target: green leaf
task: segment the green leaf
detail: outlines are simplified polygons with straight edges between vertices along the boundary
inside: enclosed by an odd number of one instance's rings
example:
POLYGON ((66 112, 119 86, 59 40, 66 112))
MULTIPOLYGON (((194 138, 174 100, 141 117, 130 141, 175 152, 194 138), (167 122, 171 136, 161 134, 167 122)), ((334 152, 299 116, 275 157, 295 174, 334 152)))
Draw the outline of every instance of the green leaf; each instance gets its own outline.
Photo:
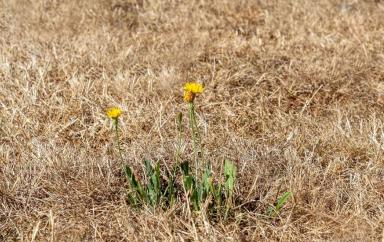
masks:
POLYGON ((148 176, 151 177, 153 173, 152 168, 152 167, 149 160, 148 159, 144 159, 146 170, 148 176))
MULTIPOLYGON (((132 171, 129 167, 125 165, 124 168, 125 173, 128 178, 128 179, 131 189, 130 193, 133 193, 136 192, 136 194, 139 189, 140 191, 140 187, 138 182, 135 177, 135 176, 132 172, 132 171)), ((143 197, 139 196, 139 199, 142 200, 142 198, 143 197)))
POLYGON ((132 190, 137 194, 140 201, 149 203, 150 201, 146 193, 143 189, 141 184, 136 178, 132 171, 128 166, 124 166, 124 170, 126 175, 129 179, 128 180, 130 184, 132 190))
POLYGON ((274 214, 273 212, 272 216, 275 216, 287 200, 292 194, 290 191, 287 191, 279 200, 275 209, 274 214))
POLYGON ((235 180, 237 169, 236 167, 232 165, 229 161, 225 161, 225 168, 224 172, 225 180, 225 186, 227 190, 228 194, 228 197, 231 197, 233 192, 235 180))
POLYGON ((194 206, 195 211, 196 210, 199 210, 199 204, 198 195, 196 189, 194 189, 191 194, 191 200, 194 206))
POLYGON ((139 187, 139 186, 134 174, 133 174, 131 169, 127 166, 124 167, 125 172, 129 179, 130 185, 132 185, 134 189, 138 189, 139 187))
MULTIPOLYGON (((160 160, 157 164, 155 170, 155 174, 152 167, 150 163, 146 158, 145 161, 146 171, 149 177, 149 182, 146 186, 148 191, 148 195, 145 196, 149 197, 150 205, 154 206, 160 202, 161 198, 160 178, 160 160)), ((142 192, 145 193, 145 191, 142 192)))
POLYGON ((195 182, 195 177, 194 179, 193 175, 189 175, 191 170, 189 166, 189 162, 187 161, 180 164, 180 166, 182 173, 184 184, 186 192, 187 192, 191 189, 194 188, 195 182))
POLYGON ((198 195, 199 201, 204 202, 208 195, 207 191, 209 191, 209 179, 210 171, 207 171, 207 172, 203 174, 202 179, 201 186, 200 184, 198 195))
POLYGON ((229 161, 225 161, 225 166, 224 171, 225 181, 224 186, 226 187, 227 193, 226 212, 225 210, 224 220, 226 220, 231 206, 232 206, 232 198, 234 187, 237 169, 236 167, 232 165, 229 161))
POLYGON ((165 193, 166 195, 168 190, 169 191, 168 196, 170 207, 172 208, 174 203, 176 199, 175 197, 174 182, 175 182, 174 178, 170 178, 170 182, 168 184, 167 188, 165 189, 165 193))
POLYGON ((136 206, 137 202, 135 197, 131 196, 129 192, 127 194, 127 199, 129 203, 133 206, 136 206))
POLYGON ((211 192, 216 202, 217 199, 216 198, 216 192, 213 185, 213 180, 210 176, 208 179, 207 177, 207 185, 206 183, 207 187, 207 190, 211 192))
POLYGON ((185 188, 186 192, 188 192, 192 187, 193 189, 194 181, 194 180, 192 176, 187 176, 183 177, 185 188))
POLYGON ((154 185, 157 196, 156 204, 157 203, 159 203, 161 199, 161 191, 160 174, 160 162, 161 161, 157 162, 156 168, 155 172, 156 171, 155 175, 154 180, 155 181, 153 185, 154 185))
POLYGON ((189 162, 187 161, 185 162, 184 162, 181 164, 180 165, 182 172, 183 176, 188 176, 190 171, 189 162))

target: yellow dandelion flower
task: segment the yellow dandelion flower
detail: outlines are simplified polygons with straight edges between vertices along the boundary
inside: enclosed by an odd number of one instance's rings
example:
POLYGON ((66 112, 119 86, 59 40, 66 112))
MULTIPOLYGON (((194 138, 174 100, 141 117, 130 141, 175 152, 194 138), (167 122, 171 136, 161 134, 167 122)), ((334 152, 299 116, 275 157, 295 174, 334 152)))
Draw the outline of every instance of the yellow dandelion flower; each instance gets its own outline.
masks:
POLYGON ((194 100, 197 93, 200 93, 204 91, 205 89, 201 84, 194 82, 189 82, 191 83, 186 83, 184 87, 184 90, 186 90, 184 98, 184 102, 185 101, 192 103, 194 100))
POLYGON ((200 93, 204 91, 205 89, 201 84, 194 82, 189 82, 191 83, 186 83, 184 87, 184 90, 189 91, 195 94, 198 93, 200 93))
POLYGON ((117 119, 121 114, 121 110, 122 109, 113 107, 111 108, 106 109, 106 112, 109 117, 113 119, 117 119))

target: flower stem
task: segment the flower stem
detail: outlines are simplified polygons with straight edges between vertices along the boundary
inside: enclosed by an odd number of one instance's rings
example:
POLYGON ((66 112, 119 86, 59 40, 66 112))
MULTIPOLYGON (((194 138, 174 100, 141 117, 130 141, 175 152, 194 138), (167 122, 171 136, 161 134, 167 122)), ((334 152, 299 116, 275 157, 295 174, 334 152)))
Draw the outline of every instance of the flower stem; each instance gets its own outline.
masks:
POLYGON ((204 156, 202 146, 202 140, 200 132, 198 127, 197 124, 194 112, 194 109, 193 111, 193 122, 195 126, 196 131, 197 131, 199 143, 200 150, 202 162, 201 165, 203 166, 203 170, 205 165, 204 160, 204 156))
POLYGON ((126 169, 126 165, 124 163, 121 151, 119 139, 118 132, 118 119, 114 119, 116 118, 112 119, 115 127, 115 133, 117 146, 119 154, 121 164, 124 172, 126 176, 128 183, 129 181, 129 175, 127 173, 126 169))
POLYGON ((189 103, 190 111, 190 124, 192 136, 193 144, 195 159, 195 166, 196 180, 198 180, 198 155, 196 147, 195 137, 194 128, 194 106, 193 102, 191 102, 189 103))

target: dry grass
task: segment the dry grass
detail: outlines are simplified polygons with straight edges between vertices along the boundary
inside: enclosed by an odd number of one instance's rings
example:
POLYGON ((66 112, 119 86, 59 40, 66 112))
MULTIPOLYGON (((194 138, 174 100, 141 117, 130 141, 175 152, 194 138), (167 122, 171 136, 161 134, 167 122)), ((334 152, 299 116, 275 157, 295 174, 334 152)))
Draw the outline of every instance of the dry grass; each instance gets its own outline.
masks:
MULTIPOLYGON (((92 0, 86 1, 64 0, 0 0, 0 9, 0 241, 309 241, 381 241, 384 227, 384 121, 382 94, 384 98, 384 4, 377 1, 312 1, 178 0, 92 0), (145 210, 139 215, 124 200, 127 189, 116 152, 112 124, 105 114, 105 108, 115 104, 123 109, 120 128, 123 153, 128 163, 142 172, 142 158, 161 159, 170 167, 174 164, 176 137, 176 112, 188 113, 188 107, 182 100, 184 82, 198 80, 206 84, 207 91, 197 99, 197 117, 203 131, 205 155, 213 162, 216 179, 225 158, 229 159, 237 165, 239 172, 236 194, 238 202, 247 203, 229 222, 210 222, 204 214, 190 214, 181 201, 172 210, 164 212, 145 210), (261 216, 287 189, 295 195, 274 219, 261 216)), ((185 130, 182 159, 193 159, 193 152, 185 130)))

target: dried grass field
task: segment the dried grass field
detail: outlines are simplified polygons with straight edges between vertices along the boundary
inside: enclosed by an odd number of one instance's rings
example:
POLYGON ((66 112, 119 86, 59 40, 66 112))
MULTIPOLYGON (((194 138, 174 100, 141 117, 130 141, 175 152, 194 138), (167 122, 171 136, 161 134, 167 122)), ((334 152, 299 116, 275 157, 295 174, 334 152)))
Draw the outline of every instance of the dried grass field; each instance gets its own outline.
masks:
POLYGON ((384 228, 384 1, 300 0, 189 0, 85 0, 0 0, 0 241, 382 241, 384 228), (183 100, 183 84, 192 80, 205 84, 206 90, 196 98, 196 118, 202 133, 205 156, 212 162, 213 178, 218 179, 224 160, 228 159, 239 168, 234 194, 239 208, 234 210, 227 221, 210 219, 205 213, 190 213, 183 199, 179 199, 175 206, 167 210, 144 208, 139 213, 124 200, 128 188, 121 168, 115 144, 112 122, 105 113, 106 107, 117 106, 123 110, 119 122, 120 140, 125 161, 137 170, 141 180, 145 180, 143 159, 148 158, 154 163, 161 159, 163 171, 174 165, 177 142, 177 112, 184 113, 181 160, 193 160, 193 153, 188 126, 188 106, 183 100), (293 194, 275 217, 267 217, 264 212, 288 190, 293 194))

